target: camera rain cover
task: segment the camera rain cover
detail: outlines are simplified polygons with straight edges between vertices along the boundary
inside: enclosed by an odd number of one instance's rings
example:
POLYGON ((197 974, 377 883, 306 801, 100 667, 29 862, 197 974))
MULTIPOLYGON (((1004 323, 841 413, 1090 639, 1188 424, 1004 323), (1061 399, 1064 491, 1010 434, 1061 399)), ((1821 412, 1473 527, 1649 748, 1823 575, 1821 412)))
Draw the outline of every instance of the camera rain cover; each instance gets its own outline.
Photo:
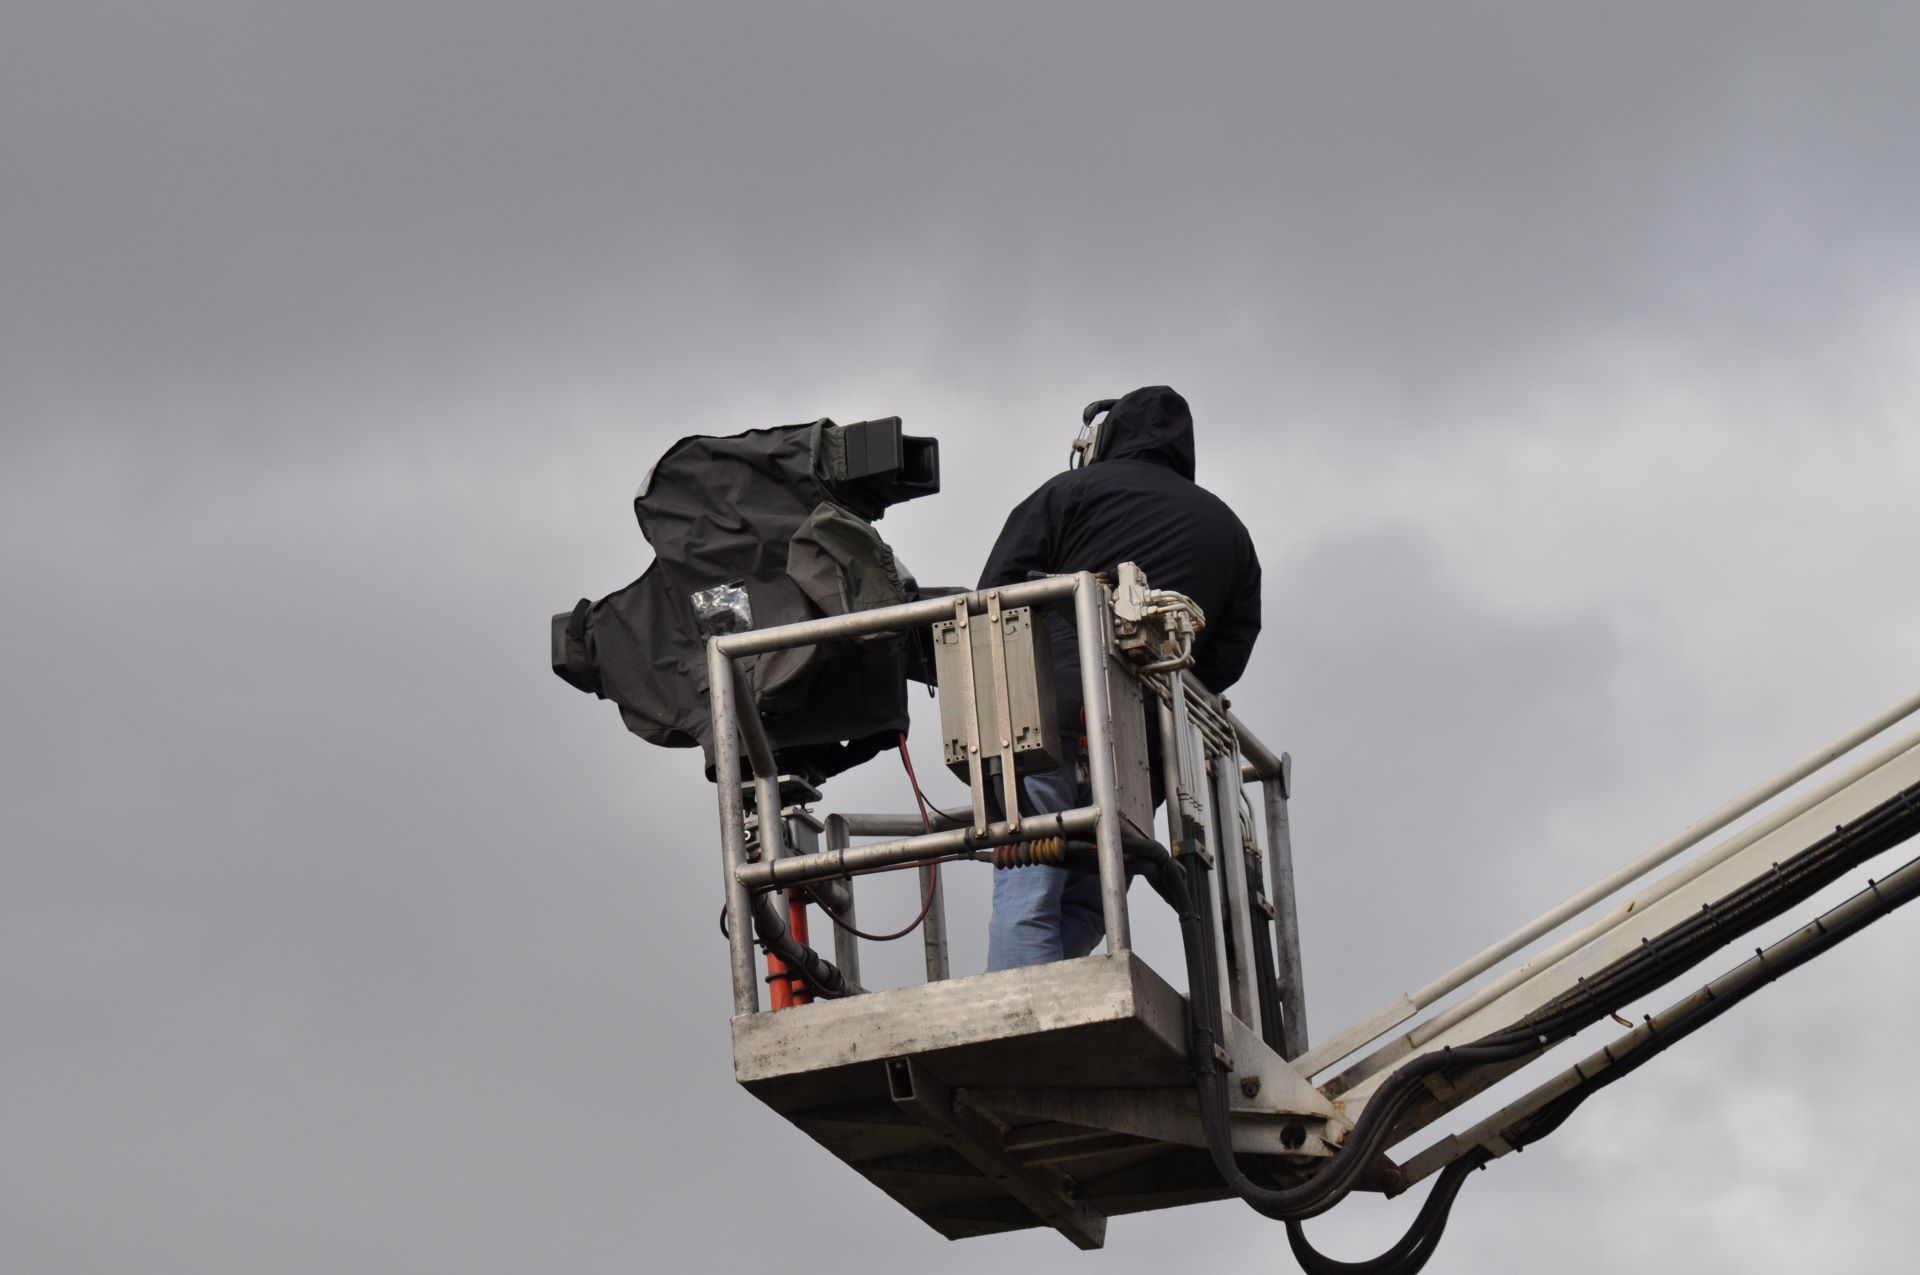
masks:
MULTIPOLYGON (((615 703, 630 731, 667 748, 701 746, 713 770, 705 644, 711 635, 763 628, 905 602, 918 593, 871 522, 891 503, 938 491, 937 444, 901 434, 898 418, 842 426, 825 420, 722 437, 693 436, 673 444, 648 474, 634 502, 636 516, 656 558, 637 580, 621 590, 552 618, 553 669, 567 683, 615 703)), ((782 769, 820 780, 874 755, 907 726, 906 683, 913 660, 907 635, 892 634, 765 653, 742 659, 782 769)))

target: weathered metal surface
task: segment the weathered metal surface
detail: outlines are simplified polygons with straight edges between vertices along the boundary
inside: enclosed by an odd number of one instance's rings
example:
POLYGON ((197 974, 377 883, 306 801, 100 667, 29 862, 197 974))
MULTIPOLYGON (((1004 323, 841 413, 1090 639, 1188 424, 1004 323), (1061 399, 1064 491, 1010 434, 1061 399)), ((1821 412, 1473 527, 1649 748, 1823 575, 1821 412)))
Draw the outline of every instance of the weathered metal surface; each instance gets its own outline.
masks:
POLYGON ((955 1085, 1004 1084, 1011 1075, 1078 1085, 1175 1085, 1185 1082, 1185 999, 1136 958, 1095 955, 1075 960, 875 992, 861 997, 821 1002, 783 1014, 737 1016, 733 1022, 736 1079, 745 1086, 907 1055, 939 1056, 941 1075, 955 1085), (1083 1042, 1104 1042, 1105 1052, 1083 1048, 1083 1042))
MULTIPOLYGON (((1108 1216, 1224 1197, 1224 1189, 1201 1148, 1186 1056, 1185 998, 1136 957, 1126 953, 985 974, 733 1019, 736 1075, 742 1085, 942 1234, 952 1238, 1053 1224, 945 1138, 895 1105, 886 1070, 893 1059, 911 1058, 951 1091, 956 1105, 988 1119, 1001 1152, 1027 1166, 1052 1165, 1070 1174, 1078 1201, 1108 1216), (1144 1136, 1160 1126, 1083 1124, 996 1105, 995 1090, 1024 1089, 1134 1095, 1128 1106, 1144 1121, 1157 1105, 1170 1137, 1144 1136)), ((1325 1149, 1326 1101, 1242 1025, 1229 1024, 1229 1043, 1238 1069, 1261 1079, 1257 1099, 1238 1099, 1248 1163, 1281 1174, 1298 1173, 1325 1149), (1304 1140, 1290 1151, 1283 1109, 1291 1096, 1304 1140)))
MULTIPOLYGON (((1222 1198, 1226 1191, 1205 1150, 1187 1053, 1186 999, 1130 954, 1123 831, 1151 836, 1153 821, 1143 690, 1167 704, 1169 804, 1181 813, 1175 845, 1223 869, 1208 900, 1231 1008, 1220 1046, 1236 1070, 1232 1136, 1251 1169, 1279 1180, 1302 1176, 1344 1136, 1348 1127, 1319 1092, 1261 1038, 1249 911, 1260 888, 1247 882, 1235 732, 1218 701, 1180 671, 1148 678, 1116 652, 1109 592, 1090 573, 716 639, 709 645, 717 763, 737 774, 743 753, 767 770, 751 693, 731 662, 752 653, 939 622, 952 676, 941 678, 949 741, 963 749, 971 819, 943 821, 925 835, 917 815, 828 816, 824 854, 816 837, 774 824, 759 856, 750 855, 738 790, 721 807, 730 904, 805 882, 827 882, 851 906, 850 876, 1041 836, 1093 837, 1097 849, 1108 955, 949 980, 938 892, 926 928, 928 984, 758 1014, 751 935, 736 927, 734 1050, 738 1082, 942 1233, 954 1238, 1038 1225, 1054 1226, 1084 1248, 1100 1243, 1106 1215, 1222 1198), (1072 598, 1086 712, 1087 808, 989 824, 985 786, 997 777, 1010 816, 1015 753, 1024 767, 1038 754, 1014 745, 1051 701, 1040 682, 1047 669, 1016 631, 1041 632, 1023 607, 1072 598), (899 838, 854 846, 855 836, 899 838)), ((1241 729, 1264 783, 1284 786, 1285 764, 1241 729)), ((836 938, 837 952, 857 967, 858 944, 836 938)), ((762 776, 758 805, 772 801, 772 780, 762 776)))
MULTIPOLYGON (((1020 818, 1020 787, 1015 749, 1022 734, 1015 719, 1008 667, 1006 616, 1002 614, 997 590, 988 594, 987 635, 993 692, 988 701, 995 711, 997 737, 996 768, 1001 784, 1002 810, 1010 826, 1018 829, 1020 818)), ((1034 676, 1034 690, 1031 705, 1033 719, 1024 732, 1027 741, 1046 751, 1051 744, 1055 733, 1042 729, 1040 722, 1038 683, 1040 663, 1036 658, 1031 665, 1034 676)), ((1030 633, 1034 630, 1029 614, 1026 630, 1030 633)))
MULTIPOLYGON (((1237 751, 1218 755, 1213 761, 1219 859, 1218 876, 1225 892, 1225 917, 1232 936, 1231 965, 1226 972, 1232 983, 1232 1012, 1264 1037, 1255 963, 1253 954, 1256 937, 1249 894, 1247 864, 1240 806, 1240 758, 1237 751)), ((1263 942, 1267 931, 1263 925, 1258 932, 1263 942)))
MULTIPOLYGON (((982 735, 978 710, 961 712, 963 734, 966 748, 964 776, 969 786, 972 817, 971 831, 975 835, 983 834, 988 826, 985 780, 985 759, 982 752, 982 735)), ((977 684, 973 643, 971 637, 968 605, 963 598, 953 602, 954 617, 952 623, 958 636, 959 649, 967 653, 967 658, 961 659, 941 677, 944 682, 952 682, 954 673, 958 673, 958 701, 964 704, 977 704, 977 684)))
POLYGON ((1114 749, 1112 702, 1106 666, 1114 644, 1107 591, 1090 572, 1075 575, 1074 612, 1085 716, 1084 727, 1089 783, 1097 818, 1095 830, 1107 949, 1111 953, 1124 953, 1131 949, 1131 931, 1126 899, 1128 884, 1124 858, 1118 790, 1118 766, 1114 749))
MULTIPOLYGON (((965 1100, 999 1113, 1048 1122, 1060 1129, 1074 1129, 1079 1139, 1096 1135, 1127 1135, 1135 1139, 1204 1148, 1206 1144, 1195 1091, 1190 1086, 1171 1089, 963 1089, 965 1100)), ((1232 1142, 1238 1153, 1298 1157, 1302 1164, 1332 1155, 1335 1147, 1325 1139, 1326 1120, 1321 1117, 1235 1110, 1231 1127, 1232 1142)))
MULTIPOLYGON (((816 643, 846 640, 938 622, 952 616, 956 603, 964 603, 972 615, 984 614, 987 606, 986 591, 982 590, 780 626, 731 633, 710 639, 710 646, 733 658, 816 643)), ((1079 576, 1054 576, 998 588, 1003 607, 1037 606, 1065 599, 1075 591, 1079 576)))
POLYGON ((1077 1197, 1073 1181, 1051 1166, 1024 1163, 1007 1149, 1007 1128, 975 1108, 955 1102, 952 1090, 922 1063, 907 1057, 887 1062, 890 1098, 895 1105, 915 1118, 1008 1195, 1085 1251, 1101 1247, 1105 1239, 1106 1216, 1077 1197))
MULTIPOLYGON (((835 962, 852 982, 860 983, 860 962, 859 939, 850 929, 858 925, 857 908, 852 878, 848 878, 844 883, 846 887, 845 903, 841 910, 842 924, 833 926, 835 962)), ((845 849, 849 841, 846 820, 832 816, 825 825, 828 850, 845 849)), ((811 846, 803 852, 813 852, 811 846)))
POLYGON ((1116 799, 1121 817, 1134 833, 1149 837, 1154 835, 1153 785, 1142 687, 1119 658, 1109 657, 1105 662, 1110 703, 1110 733, 1115 764, 1116 799))
POLYGON ((937 865, 922 865, 917 870, 918 883, 926 904, 926 914, 921 924, 926 977, 929 983, 944 981, 951 974, 945 910, 945 884, 937 865))
MULTIPOLYGON (((738 879, 738 870, 746 865, 746 838, 743 797, 738 783, 716 783, 721 833, 721 849, 730 950, 730 965, 734 1014, 754 1014, 759 1008, 757 966, 752 939, 751 898, 747 886, 738 879)), ((738 775, 740 767, 740 734, 733 702, 734 688, 731 663, 711 641, 708 650, 708 672, 713 710, 716 775, 738 775)))
POLYGON ((931 626, 937 678, 944 762, 963 779, 972 746, 978 744, 981 755, 1013 756, 1019 771, 1055 769, 1061 762, 1054 754, 1057 720, 1046 631, 1029 608, 1001 609, 998 591, 990 592, 987 623, 970 622, 957 614, 931 626), (976 693, 984 685, 991 693, 976 693))
POLYGON ((1268 839, 1267 854, 1277 933, 1279 994, 1283 1012, 1282 1035, 1286 1057, 1298 1060, 1309 1048, 1309 1027, 1306 1013, 1297 898, 1293 866, 1288 805, 1289 758, 1283 757, 1282 773, 1266 779, 1262 787, 1268 839))
POLYGON ((950 829, 897 841, 879 842, 807 856, 793 856, 775 864, 763 862, 744 865, 737 875, 746 888, 757 890, 773 886, 786 886, 822 879, 843 877, 850 873, 915 864, 923 860, 1034 837, 1056 835, 1071 836, 1095 829, 1099 812, 1091 807, 1027 818, 1018 832, 1001 823, 992 824, 983 836, 974 836, 967 828, 950 829))
POLYGON ((1233 1014, 1222 1015, 1225 1034, 1223 1043, 1230 1053, 1235 1076, 1255 1078, 1259 1082, 1257 1099, 1240 1097, 1236 1089, 1234 1104, 1236 1109, 1277 1113, 1313 1113, 1339 1117, 1339 1111, 1302 1073, 1267 1046, 1259 1031, 1233 1014))
POLYGON ((1405 994, 1371 1012, 1368 1016, 1308 1050, 1293 1061, 1303 1073, 1312 1076, 1393 1027, 1415 1016, 1421 1008, 1405 994))

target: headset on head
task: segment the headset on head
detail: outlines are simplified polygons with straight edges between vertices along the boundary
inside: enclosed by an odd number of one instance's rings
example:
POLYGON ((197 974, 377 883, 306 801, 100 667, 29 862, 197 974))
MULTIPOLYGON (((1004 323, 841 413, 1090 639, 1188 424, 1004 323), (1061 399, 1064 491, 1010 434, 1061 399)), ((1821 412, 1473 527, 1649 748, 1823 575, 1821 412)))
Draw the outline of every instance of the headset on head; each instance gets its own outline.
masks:
POLYGON ((1106 413, 1117 403, 1118 399, 1104 399, 1089 403, 1083 411, 1083 423, 1079 434, 1072 446, 1068 468, 1074 469, 1094 462, 1101 458, 1100 447, 1102 440, 1102 431, 1094 419, 1106 413))

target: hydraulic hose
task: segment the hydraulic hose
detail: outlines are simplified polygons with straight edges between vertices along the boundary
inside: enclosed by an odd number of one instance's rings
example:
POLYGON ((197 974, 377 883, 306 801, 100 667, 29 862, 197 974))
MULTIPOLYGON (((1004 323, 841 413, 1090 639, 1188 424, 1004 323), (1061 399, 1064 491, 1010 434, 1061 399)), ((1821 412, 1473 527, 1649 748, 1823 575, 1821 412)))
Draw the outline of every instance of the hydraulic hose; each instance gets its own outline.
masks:
MULTIPOLYGON (((1123 830, 1122 848, 1129 871, 1142 876, 1156 892, 1178 913, 1183 905, 1182 879, 1177 864, 1170 852, 1156 840, 1123 830)), ((1069 858, 1079 853, 1083 845, 1088 858, 1097 866, 1097 848, 1091 843, 1068 842, 1069 858)))
POLYGON ((1421 1078, 1449 1068, 1508 1061, 1539 1050, 1538 1039, 1438 1051, 1404 1063, 1371 1097, 1340 1150, 1311 1179, 1289 1188, 1272 1188, 1253 1181, 1239 1165, 1231 1145, 1228 1081, 1217 1047, 1224 1033, 1210 912, 1207 906, 1208 868, 1196 855, 1178 861, 1184 872, 1189 895, 1179 917, 1187 967, 1193 1036, 1190 1052, 1207 1146, 1217 1172, 1232 1192, 1263 1215, 1282 1221, 1300 1221, 1329 1210, 1344 1198, 1381 1148, 1404 1109, 1424 1091, 1421 1078))
POLYGON ((1451 1163, 1439 1176, 1417 1216, 1399 1242, 1375 1258, 1354 1262, 1333 1259, 1314 1249, 1305 1236, 1302 1224, 1296 1221, 1286 1223, 1290 1248, 1306 1275, 1414 1275, 1423 1268, 1437 1247, 1450 1215, 1451 1208, 1466 1178, 1476 1169, 1483 1168, 1490 1156, 1483 1150, 1478 1150, 1451 1163))
POLYGON ((783 896, 775 894, 758 894, 753 897, 753 916, 755 936, 768 950, 785 962, 791 972, 797 972, 815 993, 824 998, 837 998, 856 994, 860 989, 847 980, 843 972, 811 947, 798 941, 791 932, 781 906, 783 896))

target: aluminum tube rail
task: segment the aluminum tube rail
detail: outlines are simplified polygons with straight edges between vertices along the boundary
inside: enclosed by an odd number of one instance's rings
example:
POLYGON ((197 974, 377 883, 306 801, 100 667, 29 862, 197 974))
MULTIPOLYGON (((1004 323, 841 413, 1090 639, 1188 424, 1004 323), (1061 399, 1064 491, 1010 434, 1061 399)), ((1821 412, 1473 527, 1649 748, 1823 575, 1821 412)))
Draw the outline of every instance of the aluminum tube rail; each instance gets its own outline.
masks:
POLYGON ((1282 758, 1264 745, 1234 713, 1223 708, 1222 714, 1237 737, 1244 762, 1241 773, 1244 780, 1265 780, 1278 777, 1282 769, 1282 758))
POLYGON ((1160 701, 1158 705, 1158 721, 1161 743, 1161 768, 1167 824, 1167 847, 1176 856, 1182 853, 1182 814, 1179 807, 1179 795, 1181 784, 1179 736, 1175 713, 1169 701, 1160 701))
POLYGON ((1695 845, 1920 709, 1920 692, 1906 698, 1728 802, 1675 835, 1413 993, 1403 994, 1336 1038, 1311 1051, 1299 1061, 1308 1075, 1319 1072, 1468 982, 1620 888, 1695 845))
POLYGON ((734 684, 729 674, 730 661, 711 641, 708 648, 708 675, 715 731, 714 744, 726 906, 729 929, 730 960, 735 1014, 752 1014, 759 1010, 757 968, 753 944, 750 891, 739 879, 739 870, 747 865, 743 793, 737 779, 740 768, 740 740, 733 706, 734 684))
POLYGON ((1023 819, 1017 833, 1003 823, 992 824, 985 836, 974 836, 967 827, 900 840, 884 842, 740 866, 732 876, 747 892, 787 886, 864 871, 901 866, 927 859, 952 857, 975 849, 1049 836, 1083 834, 1095 828, 1099 813, 1091 807, 1023 819))
MULTIPOLYGON (((737 729, 744 738, 752 773, 759 779, 777 779, 778 771, 772 748, 757 708, 757 701, 746 673, 729 659, 726 663, 733 691, 733 704, 729 719, 737 722, 737 729)), ((716 769, 716 776, 727 773, 716 769)))
POLYGON ((786 853, 784 821, 781 814, 779 778, 772 775, 760 775, 755 777, 756 803, 756 819, 760 845, 760 857, 766 861, 782 859, 786 853))
POLYGON ((813 883, 810 892, 816 901, 833 912, 845 918, 849 917, 849 911, 854 905, 851 879, 830 879, 813 883))
MULTIPOLYGON (((745 743, 750 766, 755 779, 757 821, 760 835, 762 859, 779 859, 784 853, 784 822, 782 818, 777 763, 757 707, 757 701, 745 671, 730 659, 725 659, 734 693, 727 720, 736 726, 745 743)), ((738 776, 737 760, 732 771, 721 770, 716 763, 716 780, 726 782, 721 777, 738 776)), ((711 649, 715 639, 709 639, 711 649)))
MULTIPOLYGON (((970 612, 986 612, 986 589, 775 627, 728 634, 712 639, 729 658, 824 642, 851 639, 889 631, 897 631, 952 618, 956 599, 964 597, 970 612)), ((1078 577, 1058 576, 995 588, 1003 607, 1031 606, 1063 600, 1074 593, 1078 577)))
MULTIPOLYGON (((944 881, 938 879, 932 867, 922 865, 917 873, 923 898, 931 888, 933 897, 922 923, 922 935, 927 982, 937 982, 950 978, 950 950, 947 934, 944 881)), ((909 837, 925 833, 918 813, 896 814, 850 813, 828 816, 830 850, 846 849, 852 836, 878 836, 909 837)), ((952 820, 930 809, 927 817, 937 830, 967 829, 968 820, 952 820)), ((857 980, 857 969, 848 976, 857 980)))
MULTIPOLYGON (((1182 832, 1207 863, 1217 869, 1227 864, 1218 829, 1222 827, 1217 798, 1205 786, 1208 778, 1205 733, 1192 712, 1193 701, 1185 678, 1169 678, 1169 698, 1164 706, 1163 729, 1171 730, 1166 738, 1165 757, 1170 769, 1166 800, 1170 813, 1180 806, 1183 794, 1194 797, 1208 817, 1195 822, 1183 808, 1171 828, 1173 854, 1182 854, 1182 832), (1197 793, 1185 787, 1190 773, 1202 790, 1197 793)), ((1211 935, 1213 968, 1223 980, 1228 975, 1227 926, 1220 886, 1225 873, 1208 871, 1201 905, 1206 914, 1205 928, 1211 935)))
POLYGON ((1082 572, 1074 577, 1074 607, 1083 696, 1090 784, 1097 818, 1095 827, 1107 951, 1114 956, 1131 950, 1126 897, 1128 884, 1121 835, 1116 766, 1113 748, 1107 643, 1111 635, 1102 588, 1090 573, 1082 572))
POLYGON ((932 896, 921 924, 926 978, 929 983, 943 981, 950 977, 950 968, 945 909, 945 886, 936 866, 923 864, 916 871, 923 899, 932 896))
POLYGON ((1259 782, 1262 788, 1271 897, 1276 917, 1283 1046, 1289 1060, 1306 1052, 1309 1038, 1304 1000, 1304 984, 1288 810, 1290 765, 1285 753, 1275 754, 1230 709, 1222 712, 1237 737, 1244 759, 1241 769, 1242 783, 1259 782))
MULTIPOLYGON (((829 821, 839 820, 849 837, 860 836, 886 836, 899 837, 919 834, 925 831, 918 813, 890 814, 857 812, 829 816, 829 821)), ((929 809, 929 819, 936 831, 967 827, 967 819, 950 819, 943 813, 929 809)))
POLYGON ((1286 794, 1276 778, 1262 785, 1268 838, 1267 853, 1281 967, 1279 972, 1283 1046, 1287 1059, 1297 1058, 1307 1050, 1309 1038, 1304 998, 1304 981, 1286 794))
POLYGON ((1161 765, 1164 802, 1168 825, 1168 847, 1176 855, 1180 853, 1181 831, 1178 799, 1181 783, 1181 774, 1179 766, 1179 738, 1176 719, 1170 700, 1161 700, 1158 705, 1157 717, 1161 743, 1161 765))
POLYGON ((1635 1057, 1705 1025, 1762 985, 1788 973, 1920 895, 1920 858, 1879 879, 1813 921, 1709 983, 1468 1130, 1441 1140, 1405 1162, 1403 1190, 1477 1147, 1484 1147, 1497 1158, 1517 1148, 1506 1139, 1514 1124, 1536 1114, 1549 1103, 1612 1069, 1631 1068, 1647 1060, 1635 1057))
MULTIPOLYGON (((1254 950, 1256 940, 1253 926, 1245 836, 1241 822, 1239 773, 1242 765, 1238 751, 1221 754, 1214 762, 1212 795, 1219 838, 1219 875, 1228 916, 1223 918, 1231 928, 1235 960, 1232 966, 1234 1012, 1264 1040, 1269 1033, 1262 1017, 1254 950)), ((1263 925, 1260 937, 1263 942, 1267 935, 1263 925)))
MULTIPOLYGON (((844 902, 836 904, 839 920, 833 924, 835 962, 849 981, 856 984, 860 982, 859 938, 851 929, 857 925, 857 904, 851 879, 835 883, 844 887, 844 902)), ((837 816, 829 816, 825 824, 828 851, 844 849, 849 843, 849 834, 844 822, 837 816)))

